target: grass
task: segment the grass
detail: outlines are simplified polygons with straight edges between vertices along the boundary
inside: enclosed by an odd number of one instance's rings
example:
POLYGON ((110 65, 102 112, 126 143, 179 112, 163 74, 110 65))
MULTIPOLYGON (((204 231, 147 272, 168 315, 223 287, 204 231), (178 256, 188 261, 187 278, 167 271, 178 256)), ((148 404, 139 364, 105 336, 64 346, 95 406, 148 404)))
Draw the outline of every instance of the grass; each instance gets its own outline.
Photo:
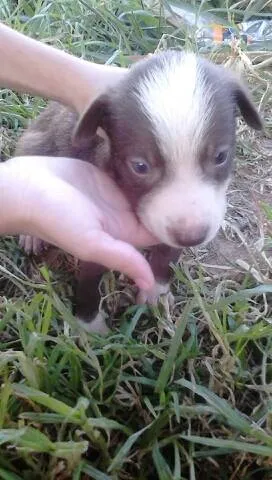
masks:
MULTIPOLYGON (((87 335, 76 328, 71 312, 75 260, 51 252, 46 263, 27 259, 19 249, 15 238, 2 238, 0 244, 0 371, 1 379, 0 402, 0 478, 7 480, 69 479, 206 480, 272 479, 272 343, 271 182, 271 129, 272 125, 271 72, 266 64, 272 52, 251 52, 243 49, 221 51, 217 59, 231 61, 236 67, 243 68, 265 119, 266 127, 264 134, 255 136, 241 123, 238 128, 237 167, 229 195, 229 210, 222 232, 211 248, 185 252, 178 266, 173 266, 174 276, 172 291, 176 298, 172 312, 165 298, 156 309, 132 307, 134 290, 121 275, 106 274, 101 287, 105 306, 113 312, 118 326, 108 338, 87 335)), ((196 48, 195 42, 185 29, 173 27, 138 1, 57 0, 21 1, 1 0, 0 18, 19 30, 56 46, 101 63, 107 62, 128 65, 135 55, 141 55, 166 46, 196 48)), ((43 107, 44 101, 4 90, 0 97, 2 157, 10 157, 19 132, 43 107)), ((201 7, 236 22, 255 14, 272 15, 270 2, 243 0, 237 2, 219 0, 201 3, 201 7)))

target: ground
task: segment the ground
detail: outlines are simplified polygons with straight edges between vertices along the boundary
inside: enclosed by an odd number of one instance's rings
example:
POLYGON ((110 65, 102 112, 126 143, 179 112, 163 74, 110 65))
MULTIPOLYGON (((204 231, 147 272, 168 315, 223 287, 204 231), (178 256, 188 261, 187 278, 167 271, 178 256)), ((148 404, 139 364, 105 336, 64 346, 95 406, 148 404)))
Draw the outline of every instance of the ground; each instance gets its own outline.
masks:
MULTIPOLYGON (((272 425, 271 421, 272 343, 271 295, 272 291, 272 201, 272 136, 271 53, 267 50, 255 52, 239 45, 221 51, 214 59, 242 69, 265 122, 264 132, 255 134, 239 121, 235 171, 229 193, 226 221, 218 237, 206 248, 185 251, 178 266, 173 266, 174 278, 172 286, 175 302, 172 310, 165 298, 157 309, 133 308, 134 288, 121 274, 106 274, 101 287, 105 308, 114 313, 115 329, 110 337, 89 336, 76 329, 71 311, 76 260, 52 250, 44 258, 30 259, 23 254, 14 238, 2 238, 0 245, 0 372, 2 383, 0 394, 0 478, 11 480, 68 479, 211 480, 272 479, 272 425)), ((125 65, 138 56, 169 46, 195 48, 194 40, 184 28, 176 29, 138 1, 54 1, 42 0, 38 2, 3 0, 0 5, 0 18, 19 30, 56 46, 101 63, 108 61, 125 65)), ((5 90, 0 95, 1 126, 0 139, 3 160, 11 155, 17 138, 29 119, 35 117, 45 103, 41 100, 18 95, 5 90)), ((214 13, 238 22, 252 14, 272 17, 270 2, 226 2, 218 0, 202 3, 202 11, 214 7, 214 13)))

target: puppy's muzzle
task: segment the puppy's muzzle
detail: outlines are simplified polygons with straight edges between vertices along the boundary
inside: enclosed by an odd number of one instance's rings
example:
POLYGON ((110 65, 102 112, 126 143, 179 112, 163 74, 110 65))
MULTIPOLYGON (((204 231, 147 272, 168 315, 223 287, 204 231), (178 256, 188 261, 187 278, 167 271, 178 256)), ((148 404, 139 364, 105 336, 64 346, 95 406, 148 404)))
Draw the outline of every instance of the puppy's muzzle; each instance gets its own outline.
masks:
POLYGON ((179 247, 191 247, 199 245, 203 243, 206 239, 208 235, 209 229, 208 225, 202 225, 191 227, 191 229, 186 228, 183 231, 182 226, 182 222, 179 228, 175 227, 168 227, 167 232, 173 243, 179 247))

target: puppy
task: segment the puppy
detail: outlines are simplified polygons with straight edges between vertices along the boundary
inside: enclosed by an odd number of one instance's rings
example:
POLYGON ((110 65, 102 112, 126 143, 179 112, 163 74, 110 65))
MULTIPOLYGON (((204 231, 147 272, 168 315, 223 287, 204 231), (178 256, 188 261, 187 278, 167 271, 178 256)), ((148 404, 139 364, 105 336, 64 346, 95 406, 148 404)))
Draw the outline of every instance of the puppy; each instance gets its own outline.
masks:
MULTIPOLYGON (((16 155, 45 155, 74 157, 93 163, 111 175, 128 198, 135 213, 148 230, 161 241, 161 245, 151 248, 150 263, 157 282, 153 292, 139 292, 138 301, 156 303, 160 294, 169 292, 170 262, 177 262, 183 247, 197 246, 214 238, 223 220, 226 207, 226 192, 230 178, 235 150, 236 117, 238 109, 248 125, 257 130, 262 128, 262 122, 246 90, 229 71, 193 54, 174 51, 167 51, 143 60, 136 64, 119 84, 101 96, 78 119, 77 114, 56 103, 51 103, 25 133, 18 144, 16 155)), ((105 332, 107 328, 103 315, 99 311, 99 301, 98 286, 104 269, 100 265, 82 262, 76 296, 76 313, 89 331, 105 332)))

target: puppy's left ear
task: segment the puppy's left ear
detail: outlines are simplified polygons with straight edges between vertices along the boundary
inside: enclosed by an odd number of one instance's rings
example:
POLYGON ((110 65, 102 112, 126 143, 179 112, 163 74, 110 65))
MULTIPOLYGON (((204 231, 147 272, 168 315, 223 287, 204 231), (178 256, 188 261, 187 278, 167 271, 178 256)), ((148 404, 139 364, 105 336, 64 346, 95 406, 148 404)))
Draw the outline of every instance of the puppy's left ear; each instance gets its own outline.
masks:
POLYGON ((262 130, 263 126, 263 123, 258 111, 253 102, 249 93, 246 88, 242 85, 235 79, 232 83, 232 89, 234 100, 239 109, 242 116, 247 124, 252 128, 256 130, 262 130))
POLYGON ((111 114, 110 100, 106 94, 97 98, 83 113, 79 119, 75 127, 72 138, 72 145, 83 148, 89 147, 91 145, 92 141, 96 135, 100 136, 104 139, 108 138, 107 137, 107 131, 109 126, 111 114))

